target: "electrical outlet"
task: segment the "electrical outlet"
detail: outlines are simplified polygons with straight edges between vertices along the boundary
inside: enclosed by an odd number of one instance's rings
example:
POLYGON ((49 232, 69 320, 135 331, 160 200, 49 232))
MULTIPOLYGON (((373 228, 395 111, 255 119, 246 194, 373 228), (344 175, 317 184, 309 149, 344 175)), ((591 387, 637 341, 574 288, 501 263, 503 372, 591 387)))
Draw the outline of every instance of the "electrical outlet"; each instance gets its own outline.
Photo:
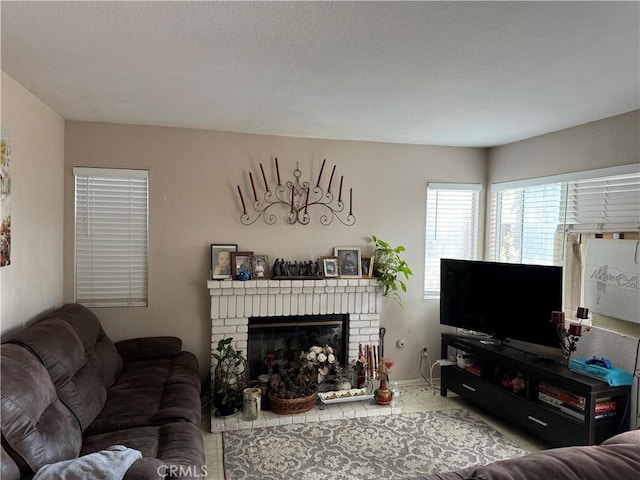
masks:
POLYGON ((424 357, 428 357, 428 347, 426 345, 422 345, 421 350, 422 356, 424 357))

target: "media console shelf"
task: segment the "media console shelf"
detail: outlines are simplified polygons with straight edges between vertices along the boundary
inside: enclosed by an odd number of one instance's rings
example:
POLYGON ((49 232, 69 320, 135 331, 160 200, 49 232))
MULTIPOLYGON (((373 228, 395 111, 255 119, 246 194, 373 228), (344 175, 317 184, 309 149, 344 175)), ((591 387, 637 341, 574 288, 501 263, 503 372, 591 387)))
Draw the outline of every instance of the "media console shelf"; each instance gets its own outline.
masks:
POLYGON ((456 354, 448 349, 465 352, 474 364, 462 369, 456 365, 441 367, 441 395, 446 396, 449 390, 538 437, 556 446, 585 445, 598 444, 619 432, 629 430, 629 415, 630 387, 611 387, 605 382, 575 373, 562 364, 536 361, 536 355, 507 345, 484 345, 479 338, 453 334, 442 334, 442 359, 456 354))

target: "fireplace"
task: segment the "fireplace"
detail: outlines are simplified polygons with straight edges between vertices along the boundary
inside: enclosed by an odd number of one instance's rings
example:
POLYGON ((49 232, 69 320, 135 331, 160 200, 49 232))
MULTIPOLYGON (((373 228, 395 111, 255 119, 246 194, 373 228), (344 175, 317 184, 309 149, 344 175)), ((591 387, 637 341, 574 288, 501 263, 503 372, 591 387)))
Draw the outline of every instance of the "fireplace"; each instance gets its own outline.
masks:
POLYGON ((287 368, 298 359, 301 351, 308 351, 313 345, 321 346, 328 345, 332 347, 339 362, 343 366, 347 363, 348 339, 348 315, 338 314, 326 315, 300 315, 285 317, 249 317, 248 322, 248 340, 247 357, 251 380, 256 380, 259 375, 277 373, 282 369, 287 368))
MULTIPOLYGON (((212 352, 221 338, 233 337, 232 345, 246 354, 248 348, 249 318, 282 317, 283 322, 297 316, 317 316, 340 315, 345 317, 344 331, 347 338, 345 348, 347 363, 357 358, 359 344, 378 344, 382 299, 380 290, 375 279, 325 279, 321 280, 287 280, 207 281, 210 297, 211 334, 212 352)), ((212 417, 212 431, 220 425, 215 426, 216 419, 212 417)), ((211 372, 213 373, 215 366, 212 359, 211 372)), ((250 377, 257 377, 250 371, 250 377)))

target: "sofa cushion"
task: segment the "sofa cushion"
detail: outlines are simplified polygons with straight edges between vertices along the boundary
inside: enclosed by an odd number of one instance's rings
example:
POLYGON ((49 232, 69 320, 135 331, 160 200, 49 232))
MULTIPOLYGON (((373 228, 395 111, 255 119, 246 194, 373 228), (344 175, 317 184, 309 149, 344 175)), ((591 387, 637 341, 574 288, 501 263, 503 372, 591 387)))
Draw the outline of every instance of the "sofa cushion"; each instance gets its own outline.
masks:
POLYGON ((73 328, 83 344, 85 356, 93 366, 97 368, 102 378, 105 388, 109 388, 113 384, 120 374, 122 369, 122 360, 116 348, 104 331, 97 316, 85 306, 78 304, 68 304, 51 313, 45 318, 56 318, 65 321, 73 328))
POLYGON ((9 337, 7 342, 21 345, 28 349, 37 356, 46 368, 52 381, 57 388, 66 384, 86 362, 86 358, 82 342, 72 327, 61 320, 50 318, 41 321, 9 337))
POLYGON ((103 334, 101 325, 99 320, 95 314, 85 306, 78 304, 67 304, 62 307, 53 311, 44 317, 45 319, 52 318, 63 320, 71 326, 81 340, 87 357, 92 354, 97 339, 103 334))
POLYGON ((69 410, 58 400, 55 388, 46 369, 32 353, 18 345, 4 344, 1 349, 1 420, 2 436, 7 445, 7 450, 18 456, 15 460, 17 465, 29 471, 22 471, 23 475, 34 472, 45 464, 75 457, 79 454, 81 443, 81 432, 78 424, 69 410))
POLYGON ((188 384, 199 390, 200 384, 199 369, 197 359, 192 353, 184 351, 171 358, 132 362, 124 364, 122 373, 115 384, 110 388, 110 392, 118 390, 128 390, 138 387, 155 387, 173 383, 178 384, 188 384))
POLYGON ((132 362, 124 364, 122 375, 108 391, 108 397, 104 408, 90 426, 85 430, 85 435, 89 435, 150 425, 159 425, 174 421, 187 421, 200 426, 201 413, 199 375, 197 359, 190 352, 182 352, 173 358, 132 362))
POLYGON ((106 388, 97 365, 97 359, 93 358, 91 363, 85 353, 84 344, 72 326, 64 320, 53 317, 49 317, 11 337, 8 342, 24 346, 36 355, 44 365, 56 388, 58 397, 74 414, 83 430, 94 420, 103 407, 106 401, 106 388))
MULTIPOLYGON (((182 470, 184 475, 178 478, 204 478, 205 468, 204 448, 202 435, 198 426, 187 422, 177 422, 153 427, 143 427, 111 432, 85 437, 81 451, 82 455, 102 450, 113 444, 121 444, 141 452, 144 460, 148 458, 157 458, 161 460, 163 465, 181 467, 173 470, 178 471, 182 470)), ((157 464, 152 464, 153 468, 157 468, 157 464)), ((169 471, 167 467, 162 471, 169 471)), ((132 468, 136 467, 137 461, 132 468)))
POLYGON ((165 474, 165 470, 163 462, 160 459, 148 457, 144 457, 136 461, 128 470, 123 480, 167 480, 167 476, 165 474))
POLYGON ((146 337, 123 340, 116 343, 115 345, 119 354, 124 362, 128 362, 153 359, 162 358, 170 358, 179 354, 182 350, 182 342, 180 338, 167 336, 165 337, 146 337))
POLYGON ((20 480, 20 471, 17 465, 13 459, 9 455, 4 448, 1 448, 0 474, 0 478, 4 480, 20 480))

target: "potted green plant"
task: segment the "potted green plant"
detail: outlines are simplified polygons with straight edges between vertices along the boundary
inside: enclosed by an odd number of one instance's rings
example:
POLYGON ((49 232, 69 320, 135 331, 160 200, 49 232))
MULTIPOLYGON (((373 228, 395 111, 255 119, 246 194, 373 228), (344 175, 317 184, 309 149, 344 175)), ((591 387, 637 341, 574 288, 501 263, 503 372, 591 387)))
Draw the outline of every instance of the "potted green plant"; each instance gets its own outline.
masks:
POLYGON ((217 407, 219 415, 224 416, 230 415, 237 412, 242 400, 242 375, 245 370, 245 365, 246 361, 242 354, 241 350, 236 350, 232 345, 233 337, 220 339, 212 357, 218 361, 215 369, 214 390, 214 405, 217 407))
POLYGON ((389 296, 395 300, 402 306, 399 290, 406 292, 406 285, 402 279, 401 274, 407 281, 413 273, 405 260, 401 258, 400 253, 405 252, 405 247, 401 245, 394 248, 388 243, 373 235, 372 240, 375 244, 374 267, 374 274, 378 283, 383 289, 382 296, 389 296))

